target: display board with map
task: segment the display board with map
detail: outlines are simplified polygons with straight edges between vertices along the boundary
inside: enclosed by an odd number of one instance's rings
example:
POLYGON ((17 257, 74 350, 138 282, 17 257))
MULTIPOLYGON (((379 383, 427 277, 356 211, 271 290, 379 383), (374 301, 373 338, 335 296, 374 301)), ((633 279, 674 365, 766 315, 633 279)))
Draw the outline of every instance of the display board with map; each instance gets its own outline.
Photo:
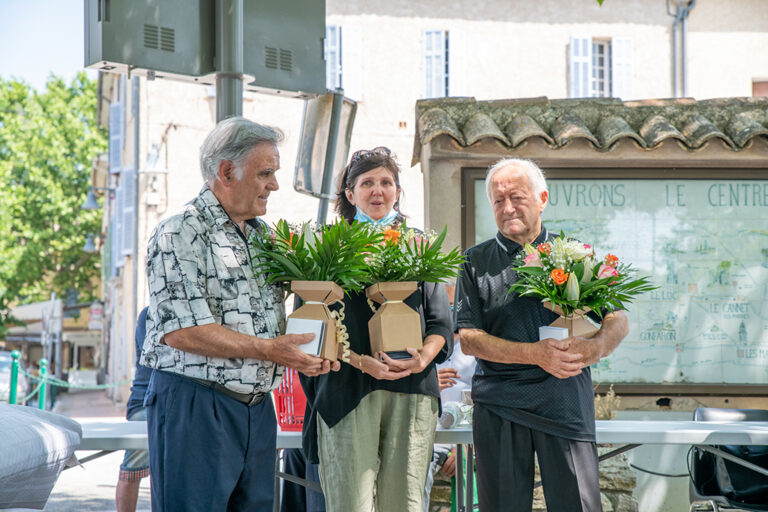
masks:
MULTIPOLYGON (((650 384, 768 384, 768 180, 552 179, 548 182, 550 198, 542 217, 550 232, 563 232, 595 247, 600 256, 609 251, 651 278, 659 288, 640 297, 629 306, 630 333, 615 352, 592 369, 595 382, 650 384)), ((487 202, 483 180, 478 180, 475 187, 477 240, 495 235, 495 225, 487 202)))

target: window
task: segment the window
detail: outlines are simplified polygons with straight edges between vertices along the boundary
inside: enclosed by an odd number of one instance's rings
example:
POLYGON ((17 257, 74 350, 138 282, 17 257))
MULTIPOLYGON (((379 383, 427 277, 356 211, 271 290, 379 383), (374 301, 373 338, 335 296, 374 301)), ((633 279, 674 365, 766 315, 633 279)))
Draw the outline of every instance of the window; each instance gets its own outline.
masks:
POLYGON ((610 55, 610 41, 592 41, 592 65, 590 93, 590 97, 611 97, 610 66, 611 62, 610 55))
POLYGON ((423 60, 424 64, 424 86, 423 97, 427 98, 442 97, 449 96, 450 92, 450 78, 449 69, 450 65, 449 52, 449 38, 448 31, 434 30, 424 32, 423 60))
POLYGON ((632 43, 630 38, 595 39, 587 37, 572 37, 569 48, 569 97, 573 98, 596 97, 613 97, 628 100, 634 98, 632 90, 632 43))
POLYGON ((753 80, 752 87, 752 97, 768 97, 768 80, 762 81, 757 80, 753 80))
POLYGON ((341 39, 342 35, 341 27, 337 25, 328 25, 326 28, 325 53, 326 63, 326 87, 330 90, 334 90, 343 86, 342 77, 342 57, 341 53, 342 43, 341 39))
POLYGON ((327 25, 325 43, 326 75, 326 88, 332 91, 338 88, 343 88, 345 96, 358 101, 362 99, 362 63, 361 50, 362 40, 360 28, 349 25, 327 25))

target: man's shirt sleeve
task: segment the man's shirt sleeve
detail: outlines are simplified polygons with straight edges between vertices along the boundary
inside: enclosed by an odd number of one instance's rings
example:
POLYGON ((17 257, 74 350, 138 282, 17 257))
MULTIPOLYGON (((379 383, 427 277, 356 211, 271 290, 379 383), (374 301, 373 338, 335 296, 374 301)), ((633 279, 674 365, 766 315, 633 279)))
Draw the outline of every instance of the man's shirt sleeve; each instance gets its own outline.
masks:
POLYGON ((181 222, 174 225, 168 223, 159 229, 151 240, 148 249, 147 269, 151 305, 155 306, 159 330, 165 334, 184 328, 208 324, 216 322, 209 307, 206 273, 206 245, 203 238, 187 223, 181 222))
POLYGON ((462 263, 456 285, 454 303, 454 328, 457 333, 460 328, 469 328, 484 329, 484 324, 482 314, 482 304, 479 296, 479 292, 475 276, 475 270, 472 265, 469 254, 466 254, 466 261, 462 263))

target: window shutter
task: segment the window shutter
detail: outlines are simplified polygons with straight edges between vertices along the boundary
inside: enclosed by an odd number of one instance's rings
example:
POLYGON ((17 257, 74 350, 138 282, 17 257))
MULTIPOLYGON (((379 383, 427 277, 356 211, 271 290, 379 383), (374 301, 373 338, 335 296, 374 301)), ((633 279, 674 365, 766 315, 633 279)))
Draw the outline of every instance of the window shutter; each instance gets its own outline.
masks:
POLYGON ((592 72, 591 68, 592 58, 592 43, 591 38, 585 37, 571 37, 569 48, 569 98, 580 98, 589 97, 591 88, 590 85, 592 72))
POLYGON ((109 168, 111 173, 119 173, 122 163, 122 153, 124 133, 124 110, 122 102, 112 102, 110 106, 109 131, 109 168))
POLYGON ((423 35, 423 58, 424 82, 423 97, 427 98, 444 97, 446 92, 446 88, 445 84, 446 78, 446 32, 442 31, 425 31, 423 35))
POLYGON ((122 255, 122 248, 121 246, 123 237, 122 232, 123 214, 123 188, 121 184, 115 191, 115 202, 110 225, 111 239, 112 269, 112 277, 117 276, 119 268, 123 266, 124 259, 122 255))
POLYGON ((122 239, 121 244, 121 256, 132 256, 134 251, 136 232, 137 217, 136 212, 136 175, 134 167, 126 167, 121 174, 121 187, 123 194, 121 233, 122 239))
POLYGON ((449 48, 448 57, 449 63, 448 67, 449 75, 449 96, 467 96, 467 75, 466 66, 467 62, 466 55, 466 33, 462 30, 452 29, 449 33, 449 48))
POLYGON ((344 90, 345 96, 354 100, 359 101, 363 100, 362 65, 362 37, 360 27, 345 25, 340 29, 341 36, 340 40, 341 48, 341 85, 344 90))
POLYGON ((633 65, 632 67, 633 55, 632 39, 628 38, 613 38, 611 41, 611 77, 612 85, 611 96, 625 100, 634 99, 632 84, 633 65))
POLYGON ((326 87, 330 90, 334 90, 341 86, 341 68, 342 64, 341 59, 341 27, 334 25, 328 25, 326 28, 325 47, 326 69, 326 87))

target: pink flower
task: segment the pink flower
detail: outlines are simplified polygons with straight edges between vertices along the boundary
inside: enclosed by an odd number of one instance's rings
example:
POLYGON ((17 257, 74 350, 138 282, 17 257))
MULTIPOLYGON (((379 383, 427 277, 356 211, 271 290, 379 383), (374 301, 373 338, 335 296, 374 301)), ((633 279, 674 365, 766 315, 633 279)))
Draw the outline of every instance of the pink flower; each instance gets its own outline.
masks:
POLYGON ((601 279, 609 277, 614 277, 618 276, 618 271, 613 267, 609 266, 605 264, 601 264, 598 271, 597 278, 601 279))
POLYGON ((543 267, 538 253, 532 253, 525 257, 524 260, 525 266, 530 267, 543 267))

